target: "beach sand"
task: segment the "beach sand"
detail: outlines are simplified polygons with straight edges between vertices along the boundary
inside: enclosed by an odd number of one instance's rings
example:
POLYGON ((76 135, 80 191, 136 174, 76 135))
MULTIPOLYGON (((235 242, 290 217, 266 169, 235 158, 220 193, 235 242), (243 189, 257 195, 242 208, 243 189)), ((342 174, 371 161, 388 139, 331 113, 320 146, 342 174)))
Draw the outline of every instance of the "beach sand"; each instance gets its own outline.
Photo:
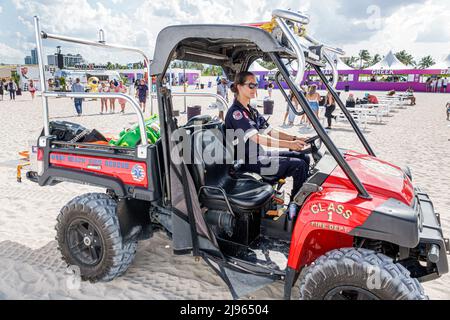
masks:
MULTIPOLYGON (((33 102, 27 92, 12 103, 5 95, 5 101, 0 101, 0 203, 2 209, 0 215, 0 299, 231 299, 231 295, 222 280, 202 261, 196 262, 192 256, 176 256, 172 254, 171 243, 164 233, 157 233, 152 239, 140 242, 134 262, 125 275, 108 283, 78 283, 78 278, 73 276, 62 261, 56 247, 54 228, 59 211, 64 204, 76 196, 88 192, 104 192, 102 188, 66 183, 62 183, 52 187, 41 187, 24 179, 21 184, 16 182, 15 166, 19 157, 17 152, 28 149, 29 140, 35 140, 42 129, 42 104, 39 96, 33 102)), ((400 166, 408 166, 412 169, 414 184, 428 192, 441 217, 445 236, 450 236, 450 169, 450 122, 445 119, 444 103, 450 100, 450 95, 417 93, 417 106, 398 110, 380 124, 369 123, 365 133, 377 156, 400 166)), ((126 115, 115 114, 99 115, 100 101, 89 101, 84 104, 85 117, 76 118, 73 103, 70 99, 51 99, 50 104, 50 118, 76 122, 108 134, 117 134, 137 120, 128 105, 126 115)), ((362 147, 348 123, 339 123, 329 132, 338 147, 362 151, 362 147)), ((450 276, 446 275, 423 286, 431 299, 450 299, 450 276)), ((281 299, 283 294, 283 283, 276 283, 249 295, 243 299, 281 299)), ((286 106, 280 92, 274 90, 275 110, 269 121, 277 129, 281 125, 286 106)), ((206 108, 213 100, 187 98, 188 105, 201 104, 205 113, 217 114, 217 110, 206 108)), ((310 135, 314 134, 299 125, 285 130, 292 133, 310 135)), ((183 98, 175 98, 173 104, 183 111, 183 98)), ((267 93, 261 90, 258 96, 262 97, 267 93)), ((299 297, 294 287, 293 298, 299 297)), ((361 97, 363 93, 357 91, 356 95, 361 97)), ((120 109, 117 103, 116 112, 120 109)))

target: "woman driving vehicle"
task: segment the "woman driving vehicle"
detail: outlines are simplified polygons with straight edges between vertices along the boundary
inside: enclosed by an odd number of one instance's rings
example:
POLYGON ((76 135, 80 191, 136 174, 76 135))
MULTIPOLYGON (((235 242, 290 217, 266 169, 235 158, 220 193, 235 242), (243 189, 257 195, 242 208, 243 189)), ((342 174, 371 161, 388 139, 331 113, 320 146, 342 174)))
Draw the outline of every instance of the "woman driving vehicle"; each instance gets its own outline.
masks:
POLYGON ((228 111, 225 120, 225 125, 227 130, 234 130, 233 135, 239 139, 234 143, 239 151, 237 152, 238 156, 243 153, 239 153, 240 150, 245 150, 245 158, 237 159, 244 162, 240 170, 250 172, 254 172, 263 176, 271 176, 279 178, 293 177, 293 188, 291 194, 291 200, 292 200, 308 177, 308 173, 310 160, 309 156, 298 152, 304 149, 306 145, 305 138, 297 137, 277 130, 271 127, 265 118, 254 108, 250 106, 250 100, 255 97, 258 86, 255 75, 249 72, 242 72, 237 74, 233 85, 231 89, 235 96, 234 102, 228 111), (289 149, 291 151, 266 151, 264 147, 289 149))

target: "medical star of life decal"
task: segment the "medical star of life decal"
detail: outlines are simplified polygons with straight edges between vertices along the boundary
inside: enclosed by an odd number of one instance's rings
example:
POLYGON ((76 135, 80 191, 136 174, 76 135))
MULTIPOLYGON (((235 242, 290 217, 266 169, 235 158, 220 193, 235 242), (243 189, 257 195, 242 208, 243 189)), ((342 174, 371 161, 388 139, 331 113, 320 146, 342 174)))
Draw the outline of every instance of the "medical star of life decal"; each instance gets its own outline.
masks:
POLYGON ((132 169, 131 170, 131 174, 134 181, 141 182, 145 179, 145 173, 144 168, 140 165, 134 165, 132 169))
POLYGON ((234 113, 233 111, 233 118, 236 120, 241 120, 243 116, 242 114, 243 113, 239 111, 235 111, 234 113))

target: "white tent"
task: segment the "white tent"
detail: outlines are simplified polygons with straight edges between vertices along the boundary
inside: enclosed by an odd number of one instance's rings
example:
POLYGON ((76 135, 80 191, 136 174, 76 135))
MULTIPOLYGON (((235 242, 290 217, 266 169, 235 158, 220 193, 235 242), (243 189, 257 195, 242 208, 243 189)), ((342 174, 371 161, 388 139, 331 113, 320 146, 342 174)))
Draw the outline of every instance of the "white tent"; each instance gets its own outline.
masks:
POLYGON ((367 68, 367 70, 400 70, 411 69, 412 67, 406 65, 399 61, 393 53, 391 50, 385 57, 383 60, 372 66, 367 68))
POLYGON ((430 67, 429 69, 440 69, 444 70, 446 69, 450 69, 450 55, 449 55, 436 64, 430 67))
MULTIPOLYGON (((334 62, 336 66, 338 71, 352 70, 356 70, 345 63, 336 55, 335 55, 331 57, 334 62)), ((326 70, 327 72, 331 72, 331 70, 329 65, 327 62, 326 66, 326 70)))
POLYGON ((251 72, 267 72, 271 71, 267 69, 262 66, 256 61, 254 62, 253 62, 251 66, 250 66, 248 71, 251 72))

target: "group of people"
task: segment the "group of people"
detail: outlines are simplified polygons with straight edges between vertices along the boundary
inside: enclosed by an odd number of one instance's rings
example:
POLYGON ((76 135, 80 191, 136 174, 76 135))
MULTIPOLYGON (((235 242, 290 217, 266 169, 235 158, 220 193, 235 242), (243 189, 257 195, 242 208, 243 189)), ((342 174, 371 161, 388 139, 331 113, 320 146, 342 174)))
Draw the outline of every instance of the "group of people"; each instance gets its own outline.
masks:
POLYGON ((441 77, 439 78, 428 78, 426 82, 426 91, 429 92, 442 93, 446 93, 449 81, 447 77, 441 77))
MULTIPOLYGON (((336 102, 332 94, 329 91, 324 99, 317 91, 317 85, 312 85, 308 87, 301 87, 303 93, 308 101, 309 104, 316 117, 319 117, 319 108, 322 103, 325 107, 325 117, 327 120, 327 129, 331 129, 332 119, 336 119, 336 115, 332 115, 336 108, 336 102)), ((284 117, 283 126, 293 126, 295 119, 296 115, 290 108, 290 104, 288 103, 284 117), (288 119, 288 123, 286 125, 286 119, 288 119)), ((296 110, 299 111, 299 103, 291 91, 289 98, 296 110)), ((309 121, 305 114, 303 114, 300 119, 300 124, 306 123, 307 128, 311 127, 309 121)))
MULTIPOLYGON (((99 93, 118 93, 125 94, 129 93, 131 96, 135 96, 139 101, 140 106, 143 112, 145 112, 149 89, 144 79, 133 81, 129 89, 124 85, 123 81, 112 80, 108 82, 101 82, 100 87, 98 90, 99 93)), ((116 99, 120 107, 120 113, 125 115, 126 99, 120 98, 100 98, 100 114, 109 113, 115 113, 116 107, 116 99)), ((84 93, 86 91, 84 85, 81 83, 79 78, 76 78, 75 83, 71 87, 71 91, 74 92, 84 93)), ((74 104, 77 115, 81 116, 83 111, 82 106, 84 98, 74 98, 74 104)))
POLYGON ((6 81, 5 79, 1 79, 3 80, 0 80, 0 97, 3 102, 5 92, 9 92, 10 98, 10 100, 15 100, 16 97, 16 93, 19 89, 16 83, 12 80, 6 81))

